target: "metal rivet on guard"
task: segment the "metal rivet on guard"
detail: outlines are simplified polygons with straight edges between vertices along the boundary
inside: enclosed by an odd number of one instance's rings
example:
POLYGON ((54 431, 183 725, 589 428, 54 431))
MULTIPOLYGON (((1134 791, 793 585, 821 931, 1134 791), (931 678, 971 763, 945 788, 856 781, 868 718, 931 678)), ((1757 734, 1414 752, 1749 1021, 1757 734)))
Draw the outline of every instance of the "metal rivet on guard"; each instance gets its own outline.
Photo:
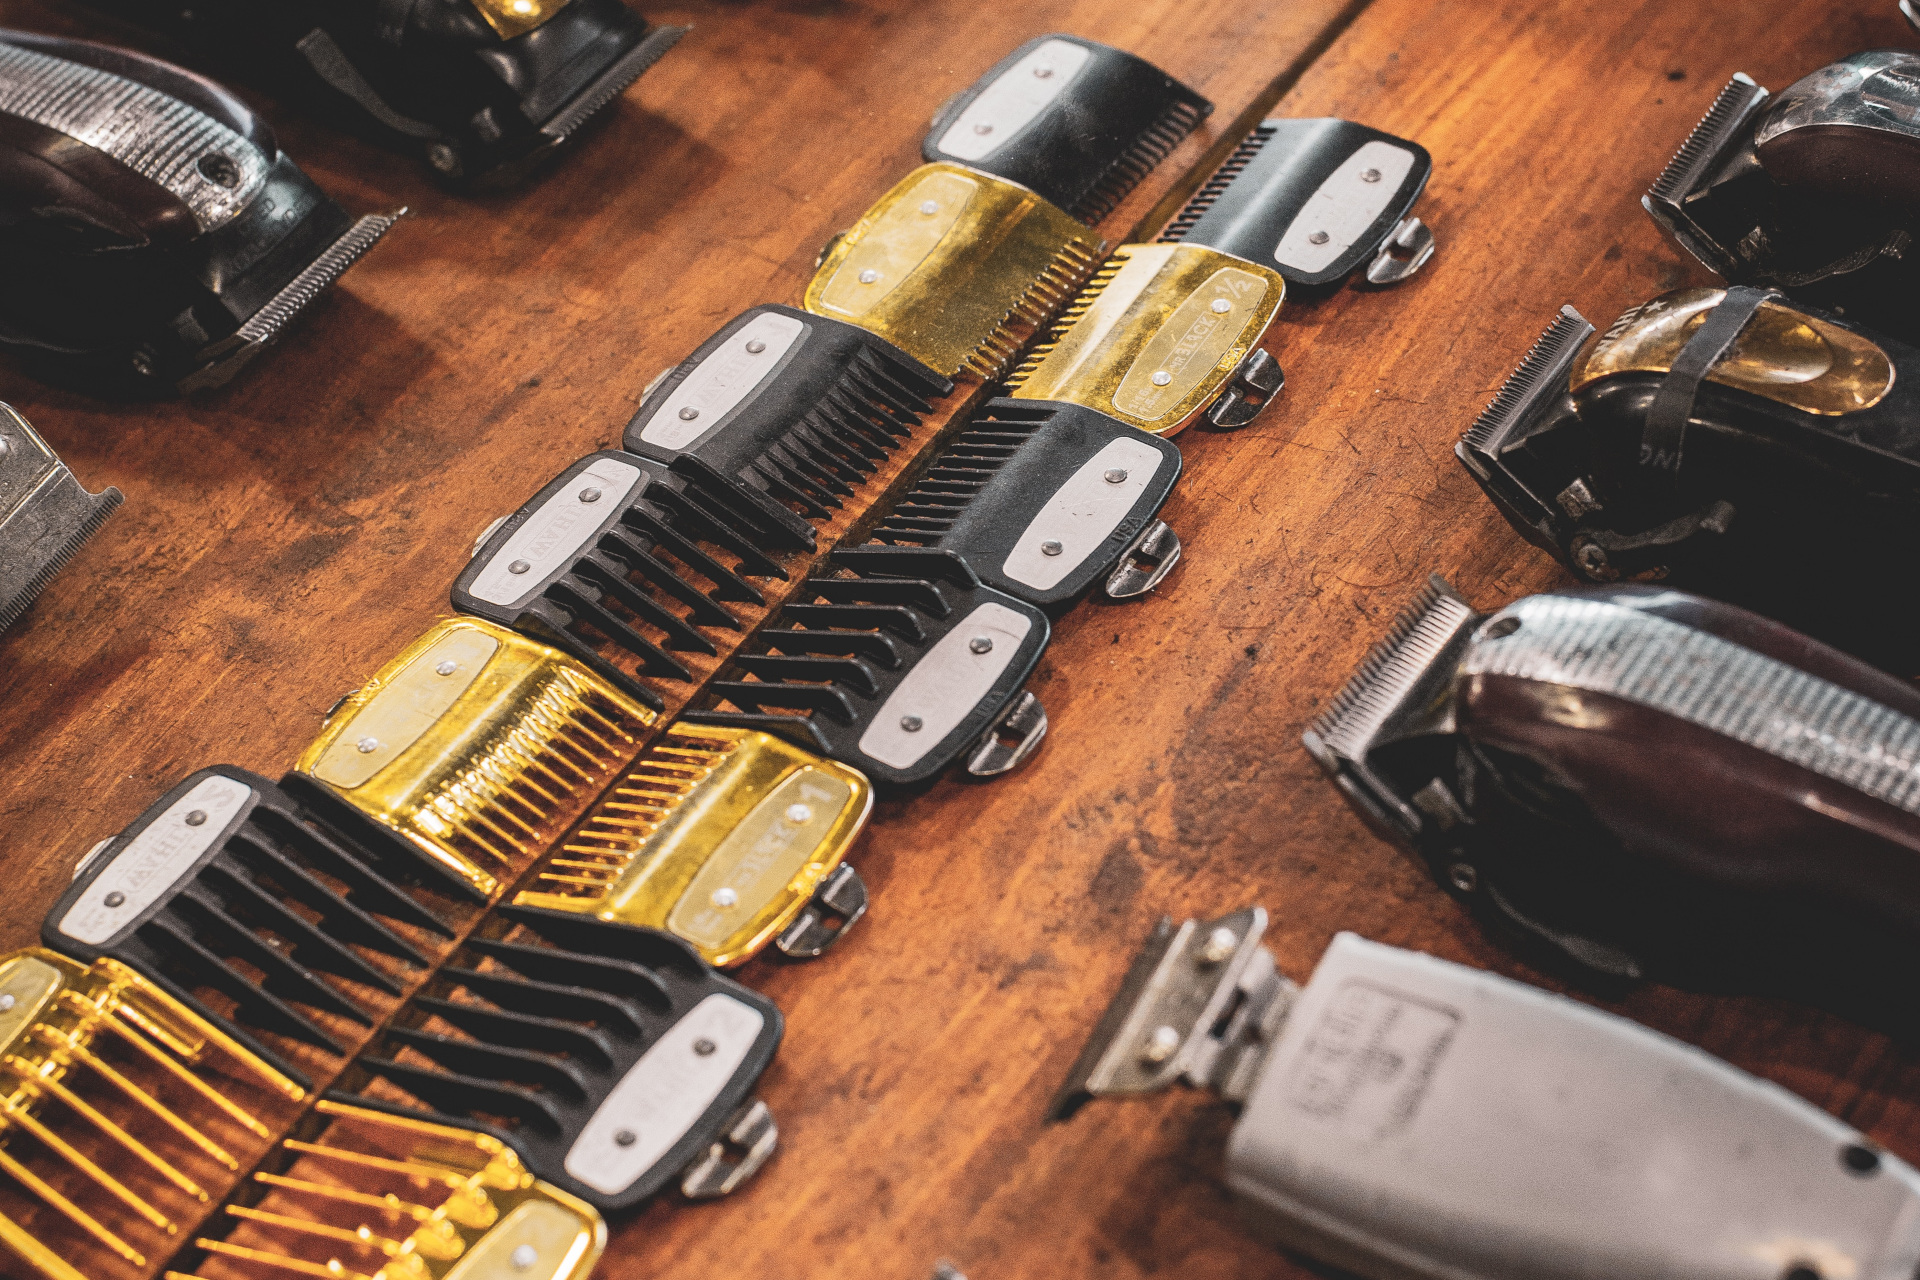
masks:
POLYGON ((695 421, 699 416, 699 409, 689 406, 681 409, 678 414, 679 418, 684 421, 695 421))
POLYGON ((1311 244, 1318 245, 1323 245, 1329 242, 1330 238, 1329 232, 1321 231, 1315 231, 1309 235, 1308 239, 1311 244))
POLYGON ((1056 540, 1046 540, 1041 543, 1040 549, 1043 555, 1050 556, 1057 556, 1062 554, 1064 549, 1062 543, 1056 540))
POLYGON ((923 215, 930 216, 938 212, 939 207, 936 201, 928 200, 922 203, 919 207, 919 212, 923 215))
POLYGON ((799 824, 809 821, 813 815, 812 809, 807 805, 800 803, 794 803, 787 808, 784 815, 789 822, 799 824))
POLYGON ((442 661, 436 665, 435 670, 440 676, 450 676, 458 670, 458 664, 449 658, 442 661))
POLYGON ((1110 468, 1103 473, 1103 479, 1109 484, 1122 484, 1128 479, 1129 474, 1127 470, 1122 468, 1110 468))
POLYGON ((16 1001, 16 997, 11 994, 0 995, 0 1012, 4 1012, 9 1011, 15 1007, 16 1001))
POLYGON ((1163 1025, 1158 1027, 1151 1033, 1141 1051, 1142 1060, 1153 1063, 1164 1062, 1179 1049, 1182 1037, 1173 1026, 1163 1025))
POLYGON ((907 715, 902 717, 899 723, 902 730, 910 733, 921 731, 924 722, 921 717, 914 715, 907 715))
POLYGON ((616 1145, 626 1147, 634 1145, 637 1140, 637 1134, 629 1129, 621 1129, 614 1134, 613 1139, 616 1145))
POLYGON ((1033 68, 1033 73, 1036 78, 1044 79, 1053 77, 1054 69, 1050 66, 1044 65, 1040 65, 1033 68))
POLYGON ((969 650, 976 655, 982 655, 991 652, 993 648, 993 642, 990 637, 982 636, 976 636, 969 641, 969 650))
POLYGON ((876 270, 870 268, 860 272, 858 276, 859 283, 870 284, 877 282, 880 277, 880 273, 876 270))
POLYGON ((977 123, 974 127, 974 131, 977 135, 984 136, 992 133, 994 128, 992 124, 983 122, 977 123))
POLYGON ((758 339, 754 339, 745 344, 745 350, 751 354, 758 354, 763 353, 766 349, 766 343, 758 339))
POLYGON ((378 749, 380 744, 377 738, 370 736, 360 738, 356 744, 358 752, 365 754, 372 753, 378 749))
POLYGON ((1381 171, 1376 168, 1370 168, 1362 172, 1361 177, 1364 182, 1371 183, 1375 183, 1380 181, 1382 177, 1381 171))
POLYGON ((185 815, 184 822, 190 826, 201 826, 207 821, 207 815, 205 811, 196 809, 185 815))
POLYGON ((711 1039, 702 1037, 693 1044, 693 1051, 700 1056, 711 1056, 717 1049, 716 1043, 711 1039))
POLYGON ((526 1270, 534 1266, 539 1258, 538 1251, 530 1244, 522 1244, 514 1249, 510 1256, 510 1261, 515 1270, 526 1270))
POLYGON ((1239 940, 1236 934, 1231 930, 1223 926, 1215 929, 1209 934, 1207 941, 1200 954, 1201 960, 1208 964, 1219 964, 1232 956, 1239 940))
POLYGON ((523 559, 517 559, 508 565, 509 573, 516 574, 524 574, 530 571, 531 566, 529 562, 523 559))
POLYGON ((1167 371, 1162 370, 1154 372, 1151 376, 1151 382, 1157 386, 1167 386, 1172 380, 1172 375, 1167 371))
POLYGON ((588 487, 579 493, 579 501, 590 504, 598 501, 604 495, 599 487, 588 487))
POLYGON ((1214 313, 1223 314, 1231 311, 1232 307, 1232 303, 1226 298, 1217 298, 1210 304, 1210 308, 1214 313))
POLYGON ((126 895, 118 890, 105 895, 104 904, 111 908, 116 908, 124 904, 126 900, 126 895))
POLYGON ((737 904, 738 898, 736 891, 728 887, 723 887, 713 892, 710 900, 717 906, 723 908, 731 908, 737 904))

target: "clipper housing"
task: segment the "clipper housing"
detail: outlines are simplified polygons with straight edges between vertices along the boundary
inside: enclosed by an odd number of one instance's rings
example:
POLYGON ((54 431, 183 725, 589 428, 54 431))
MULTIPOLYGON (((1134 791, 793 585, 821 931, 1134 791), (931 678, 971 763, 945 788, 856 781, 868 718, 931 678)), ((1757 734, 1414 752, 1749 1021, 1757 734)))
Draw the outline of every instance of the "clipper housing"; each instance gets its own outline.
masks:
POLYGON ((4 631, 29 607, 46 585, 100 528, 124 499, 117 487, 89 494, 61 459, 12 407, 0 402, 0 631, 4 631))
POLYGON ((678 1177, 684 1194, 695 1200, 729 1193, 771 1156, 778 1135, 770 1115, 750 1094, 783 1034, 782 1016, 769 1000, 714 973, 688 944, 661 932, 602 922, 573 913, 509 906, 501 914, 522 926, 506 940, 475 938, 467 943, 468 960, 442 968, 434 985, 360 1062, 379 1082, 357 1096, 330 1095, 334 1100, 432 1123, 478 1129, 508 1144, 534 1176, 608 1213, 630 1210, 678 1177), (403 1103, 388 1085, 411 1095, 403 1103))
POLYGON ((942 107, 922 148, 925 161, 969 166, 1025 186, 1087 224, 1099 222, 1212 111, 1212 102, 1144 60, 1111 46, 1061 33, 1029 41, 942 107))
POLYGON ((656 714, 556 650, 479 619, 453 619, 438 623, 341 703, 282 785, 339 819, 401 843, 455 893, 483 903, 495 896, 575 822, 636 753, 656 714))
POLYGON ((950 164, 929 164, 914 170, 827 247, 804 297, 805 311, 864 327, 947 378, 967 372, 991 382, 1003 376, 1024 341, 1066 303, 1097 266, 1106 244, 1086 227, 1028 189, 989 174, 950 164))

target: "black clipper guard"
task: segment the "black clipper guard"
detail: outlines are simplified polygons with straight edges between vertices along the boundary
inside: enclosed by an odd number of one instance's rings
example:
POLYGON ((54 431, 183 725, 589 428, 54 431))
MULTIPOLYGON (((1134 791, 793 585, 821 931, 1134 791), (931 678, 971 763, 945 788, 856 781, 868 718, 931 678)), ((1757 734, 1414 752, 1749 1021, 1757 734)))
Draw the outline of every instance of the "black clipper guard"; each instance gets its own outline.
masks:
POLYGON ((1418 144, 1344 119, 1270 119, 1258 125, 1161 234, 1160 242, 1187 241, 1276 268, 1290 285, 1309 288, 1337 286, 1365 264, 1365 280, 1376 287, 1400 282, 1421 269, 1435 252, 1433 235, 1411 211, 1432 173, 1431 155, 1418 144))
POLYGON ((384 1013, 374 992, 398 999, 408 972, 431 963, 408 934, 452 937, 450 928, 397 882, 408 878, 412 861, 389 850, 358 843, 269 780, 233 766, 215 766, 195 772, 162 796, 122 833, 96 846, 80 863, 73 883, 41 924, 44 945, 86 963, 105 956, 128 965, 303 1085, 308 1080, 258 1038, 266 1033, 341 1055, 346 1048, 316 1015, 370 1027, 384 1013), (214 1011, 199 994, 204 990, 234 1003, 231 1015, 214 1011))
POLYGON ((817 576, 805 582, 771 625, 755 636, 756 652, 735 655, 735 668, 754 678, 710 682, 709 692, 740 711, 690 710, 683 721, 765 730, 855 767, 877 781, 905 787, 932 779, 965 754, 972 776, 996 776, 1018 766, 1037 746, 1048 726, 1037 699, 1021 689, 1050 637, 1048 618, 1033 606, 983 586, 958 554, 863 546, 834 552, 834 561, 854 576, 817 576))
POLYGON ((688 28, 650 25, 620 0, 535 0, 524 8, 508 0, 384 0, 343 5, 329 0, 206 0, 188 6, 153 0, 93 0, 95 4, 170 35, 204 58, 280 90, 300 91, 321 112, 401 153, 417 155, 445 182, 475 189, 497 189, 517 182, 578 137, 582 129, 679 41, 688 28))
POLYGON ((742 530, 729 514, 727 496, 631 454, 610 450, 593 453, 568 467, 516 512, 487 529, 452 590, 452 606, 562 649, 647 706, 662 710, 663 699, 641 677, 685 682, 693 676, 671 651, 719 652, 699 628, 739 629, 740 621, 720 601, 764 604, 764 595, 746 579, 753 576, 785 579, 785 572, 761 550, 767 543, 764 528, 742 530), (730 566, 714 550, 736 558, 730 566))
POLYGON ((873 573, 897 556, 905 574, 924 561, 924 549, 958 554, 985 585, 1057 614, 1100 582, 1111 599, 1143 596, 1164 578, 1180 557, 1180 539, 1156 516, 1182 472, 1179 448, 1089 408, 1063 402, 998 399, 989 402, 872 532, 879 544, 859 551, 873 573))
MULTIPOLYGON (((1883 560, 1863 549, 1920 546, 1920 400, 1908 384, 1920 375, 1920 350, 1764 291, 1683 290, 1632 309, 1594 344, 1593 327, 1570 306, 1564 309, 1455 449, 1463 464, 1516 529, 1586 582, 1655 578, 1754 609, 1903 675, 1920 665, 1920 606, 1886 585, 1883 560), (1666 355, 1596 375, 1608 349, 1631 345, 1653 325, 1675 329, 1697 311, 1713 319, 1730 299, 1749 316, 1723 361, 1672 355, 1694 367, 1675 374, 1666 355), (1829 371, 1812 377, 1792 376, 1817 347, 1832 353, 1829 371), (1881 392, 1859 408, 1842 378, 1881 392), (1685 428, 1662 435, 1662 418, 1685 428)), ((1703 323, 1685 344, 1716 338, 1703 323)))
POLYGON ((948 101, 937 114, 921 151, 926 161, 965 165, 1022 184, 1085 223, 1097 223, 1214 109, 1210 101, 1141 58, 1110 46, 1064 34, 1053 34, 1024 43, 968 89, 948 101))
POLYGON ((1914 242, 1920 223, 1920 55, 1897 49, 1859 53, 1811 73, 1775 97, 1743 73, 1732 78, 1641 201, 1656 223, 1697 260, 1730 282, 1775 287, 1813 305, 1911 337, 1917 332, 1910 301, 1920 283, 1914 242))
POLYGON ((625 434, 625 449, 704 483, 735 517, 785 549, 812 550, 816 542, 811 520, 824 520, 924 420, 931 399, 951 394, 953 382, 860 327, 779 304, 755 307, 732 320, 648 389, 625 434))
POLYGON ((522 927, 504 939, 473 938, 358 1062, 369 1074, 412 1095, 419 1105, 393 1101, 390 1091, 328 1094, 339 1102, 493 1133, 514 1148, 537 1176, 611 1214, 634 1208, 679 1175, 683 1192, 695 1199, 725 1194, 754 1173, 772 1153, 778 1134, 767 1108, 750 1096, 783 1036, 783 1016, 770 1000, 712 971, 687 943, 654 929, 603 922, 569 912, 502 905, 499 914, 522 927))
POLYGON ((15 621, 124 500, 120 491, 112 486, 98 493, 88 493, 61 459, 12 407, 0 402, 0 633, 15 621))
POLYGON ((392 226, 399 214, 352 219, 279 150, 270 129, 236 98, 212 82, 145 55, 93 43, 8 31, 0 33, 0 344, 46 376, 94 392, 134 397, 219 387, 250 362, 392 226))

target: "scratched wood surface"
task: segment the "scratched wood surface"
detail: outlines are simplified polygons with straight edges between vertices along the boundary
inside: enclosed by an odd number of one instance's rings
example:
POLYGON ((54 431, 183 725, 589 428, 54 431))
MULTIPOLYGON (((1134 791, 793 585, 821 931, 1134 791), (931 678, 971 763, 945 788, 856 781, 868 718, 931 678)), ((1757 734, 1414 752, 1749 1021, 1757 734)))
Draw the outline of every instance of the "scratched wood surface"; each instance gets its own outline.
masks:
MULTIPOLYGON (((911 166, 933 108, 1022 39, 1063 28, 1141 51, 1216 99, 1216 117, 1100 229, 1113 241, 1164 213, 1251 112, 1346 116, 1423 142, 1437 166, 1420 210, 1442 241, 1435 264, 1401 289, 1288 302, 1269 344, 1290 374, 1286 395, 1246 432, 1182 436, 1187 476, 1164 514, 1187 542, 1187 559, 1153 599, 1127 606, 1085 605, 1063 621, 1033 683, 1055 727, 1036 759, 1010 778, 885 801, 856 855, 875 907, 840 948, 808 966, 755 962, 740 974, 787 1010, 789 1035, 761 1090, 781 1121, 784 1150, 752 1185, 720 1205, 659 1202, 614 1229, 608 1280, 713 1274, 925 1276, 942 1256, 973 1277, 1290 1275, 1299 1267, 1242 1234, 1218 1178, 1228 1115, 1197 1094, 1091 1106, 1065 1126, 1043 1126, 1042 1112, 1153 919, 1266 904, 1281 968, 1301 978, 1340 928, 1555 985, 1502 954, 1409 860, 1366 834, 1300 752, 1297 735, 1430 570, 1489 606, 1558 581, 1554 566, 1508 531, 1450 456, 1452 444, 1562 301, 1600 321, 1655 292, 1705 278, 1663 242, 1636 201, 1728 75, 1743 69, 1774 88, 1848 51, 1910 42, 1891 3, 1769 0, 1744 5, 1335 3, 711 3, 651 10, 697 30, 629 94, 606 130, 528 190, 474 201, 437 193, 411 164, 264 105, 296 158, 354 211, 408 204, 419 214, 350 274, 327 305, 238 387, 189 404, 107 407, 0 370, 0 394, 33 421, 90 487, 119 484, 129 503, 0 643, 0 869, 16 887, 0 946, 27 945, 78 855, 194 767, 225 760, 275 775, 317 731, 320 712, 437 617, 474 534, 582 452, 615 443, 646 382, 746 305, 797 298, 819 245, 911 166)), ((1782 1002, 1693 996, 1649 985, 1611 1006, 1795 1089, 1911 1159, 1920 1157, 1920 1058, 1834 1017, 1782 1002)), ((108 30, 58 0, 0 0, 0 22, 75 33, 108 30)), ((899 481, 883 473, 856 507, 899 481)))

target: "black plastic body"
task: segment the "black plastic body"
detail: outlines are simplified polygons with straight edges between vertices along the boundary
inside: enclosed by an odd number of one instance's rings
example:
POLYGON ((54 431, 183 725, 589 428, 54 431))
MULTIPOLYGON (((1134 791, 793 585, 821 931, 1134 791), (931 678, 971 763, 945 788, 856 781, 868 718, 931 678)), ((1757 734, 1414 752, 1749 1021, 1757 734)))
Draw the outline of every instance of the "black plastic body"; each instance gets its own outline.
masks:
POLYGON ((468 0, 203 0, 186 6, 163 0, 92 0, 99 7, 178 40, 191 58, 283 93, 294 92, 339 124, 426 162, 437 177, 452 184, 491 188, 516 182, 563 145, 683 35, 684 28, 654 28, 620 0, 572 0, 535 29, 504 40, 468 0))
POLYGON ((859 326, 771 303, 750 309, 726 324, 648 392, 625 431, 625 449, 702 483, 744 524, 781 547, 811 551, 816 540, 811 520, 823 520, 916 428, 930 410, 929 400, 951 394, 954 383, 859 326), (679 448, 664 447, 645 438, 688 379, 724 368, 758 379, 734 404, 679 448), (754 369, 738 335, 765 315, 802 326, 798 338, 763 371, 754 369))
POLYGON ((279 150, 271 130, 236 98, 210 81, 159 60, 108 46, 12 31, 0 32, 1 42, 134 79, 175 98, 236 132, 269 163, 265 185, 236 216, 204 233, 181 199, 106 154, 32 121, 0 113, 0 343, 42 376, 96 393, 133 397, 165 394, 206 360, 207 349, 227 339, 347 232, 352 219, 279 150))
POLYGON ((942 106, 922 147, 926 161, 961 164, 1020 183, 1086 223, 1100 220, 1213 109, 1210 101, 1152 64, 1123 50, 1069 34, 1040 36, 1019 47, 972 86, 942 106), (963 159, 941 150, 939 143, 955 119, 1039 46, 1056 39, 1090 50, 1090 56, 1068 84, 1037 115, 983 157, 963 159))
POLYGON ((430 962, 406 935, 451 935, 451 929, 407 885, 414 867, 391 849, 361 844, 267 779, 230 765, 200 769, 170 790, 88 862, 46 917, 40 932, 46 946, 86 963, 108 956, 139 971, 286 1073, 305 1078, 258 1036, 264 1032, 339 1054, 343 1045, 309 1011, 368 1026, 383 1012, 362 990, 398 997, 405 974, 430 962), (60 929, 70 909, 173 804, 213 775, 229 779, 253 791, 192 864, 177 868, 172 883, 115 934, 98 945, 81 942, 60 929), (204 990, 236 1002, 232 1017, 218 1013, 198 994, 204 990), (369 952, 391 963, 372 964, 369 952))
POLYGON ((503 906, 499 914, 522 927, 505 938, 473 938, 397 1018, 393 1026, 358 1060, 361 1067, 419 1099, 420 1107, 356 1093, 331 1094, 354 1105, 493 1133, 515 1149, 535 1175, 610 1214, 629 1210, 649 1198, 720 1138, 728 1119, 746 1102, 784 1034, 782 1016, 772 1001, 712 971, 689 945, 664 932, 541 909, 503 906), (728 996, 760 1012, 765 1024, 726 1087, 656 1163, 618 1194, 600 1192, 568 1174, 567 1152, 624 1076, 686 1014, 714 993, 728 996), (431 1018, 455 1030, 443 1033, 422 1026, 431 1018))
POLYGON ((863 548, 870 564, 885 565, 887 551, 896 551, 909 566, 921 548, 957 554, 984 584, 1058 615, 1116 569, 1125 551, 1165 503, 1180 475, 1182 461, 1178 447, 1083 406, 1056 401, 1003 399, 991 400, 939 455, 916 484, 875 527, 872 538, 887 546, 863 548), (1006 573, 1009 555, 1067 482, 1117 439, 1153 450, 1160 458, 1149 482, 1114 528, 1052 587, 1037 588, 1006 573))
POLYGON ((1160 241, 1184 241, 1219 250, 1279 271, 1290 285, 1311 289, 1336 287, 1375 256, 1416 203, 1432 172, 1431 154, 1417 143, 1340 118, 1300 119, 1272 118, 1260 123, 1159 236, 1160 241), (1282 240, 1322 187, 1359 148, 1378 141, 1413 153, 1412 165, 1382 209, 1343 253, 1319 271, 1303 272, 1275 256, 1282 240))
POLYGON ((901 787, 922 783, 940 774, 978 741, 1018 694, 1051 634, 1046 616, 1034 606, 983 586, 957 554, 934 550, 900 554, 892 547, 837 550, 833 561, 854 576, 817 576, 808 580, 752 643, 755 651, 736 654, 732 668, 707 686, 710 695, 738 711, 711 709, 686 712, 686 721, 763 729, 860 769, 877 782, 901 787), (991 686, 938 742, 906 768, 887 764, 863 751, 859 743, 890 697, 932 650, 982 605, 992 603, 1024 616, 1029 626, 1014 655, 991 686))
POLYGON ((665 703, 642 677, 685 682, 693 677, 671 651, 719 652, 699 627, 739 630, 740 622, 720 601, 762 604, 765 597, 747 578, 787 576, 765 553, 757 529, 735 527, 723 495, 635 455, 605 449, 573 463, 495 530, 456 581, 451 594, 454 608, 507 626, 565 651, 656 711, 665 703), (544 542, 559 559, 543 573, 527 572, 521 597, 505 605, 475 597, 475 581, 503 554, 528 520, 546 511, 544 542), (566 501, 570 490, 601 490, 582 476, 601 459, 636 468, 642 474, 625 500, 566 501))

